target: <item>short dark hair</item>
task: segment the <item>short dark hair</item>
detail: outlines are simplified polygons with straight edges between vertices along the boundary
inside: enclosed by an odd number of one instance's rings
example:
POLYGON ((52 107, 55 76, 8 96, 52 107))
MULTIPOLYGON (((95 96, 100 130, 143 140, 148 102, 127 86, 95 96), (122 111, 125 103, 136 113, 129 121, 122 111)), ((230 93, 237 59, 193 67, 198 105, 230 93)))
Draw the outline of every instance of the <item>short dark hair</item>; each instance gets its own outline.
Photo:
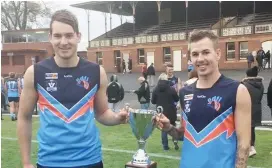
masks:
POLYGON ((219 39, 217 35, 215 35, 213 31, 209 30, 193 30, 193 31, 190 36, 189 39, 189 51, 190 49, 190 44, 194 42, 197 42, 205 38, 209 38, 214 44, 215 49, 216 48, 218 47, 218 43, 219 39))
POLYGON ((63 10, 59 10, 55 12, 52 16, 50 24, 50 34, 52 34, 52 25, 54 21, 56 21, 70 25, 76 33, 79 33, 78 22, 78 21, 75 15, 69 11, 64 9, 63 10))
POLYGON ((167 66, 166 67, 174 68, 172 67, 174 66, 170 63, 169 63, 165 65, 167 66))

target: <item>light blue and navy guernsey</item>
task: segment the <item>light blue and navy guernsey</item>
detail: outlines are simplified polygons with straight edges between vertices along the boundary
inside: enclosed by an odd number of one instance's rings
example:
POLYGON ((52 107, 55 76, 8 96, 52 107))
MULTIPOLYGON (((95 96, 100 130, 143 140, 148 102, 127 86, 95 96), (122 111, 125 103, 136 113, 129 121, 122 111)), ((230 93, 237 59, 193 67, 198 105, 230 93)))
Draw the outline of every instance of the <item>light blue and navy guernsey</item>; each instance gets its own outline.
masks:
POLYGON ((42 166, 51 167, 74 167, 94 164, 102 161, 101 143, 99 136, 99 132, 95 124, 94 115, 94 98, 100 86, 100 69, 99 65, 80 58, 78 65, 72 68, 60 68, 55 62, 54 56, 40 62, 34 65, 34 79, 35 87, 38 93, 38 104, 41 111, 40 114, 40 126, 37 138, 39 143, 38 158, 38 164, 42 166))
POLYGON ((210 89, 202 89, 196 88, 196 82, 190 85, 185 87, 180 90, 180 102, 183 109, 183 125, 185 130, 184 135, 184 140, 182 150, 181 161, 180 168, 235 168, 236 151, 237 139, 235 129, 234 114, 236 103, 236 96, 239 83, 222 75, 210 89))
POLYGON ((19 94, 18 83, 17 79, 13 78, 10 78, 12 79, 8 79, 6 82, 6 85, 8 97, 15 98, 19 97, 19 94))

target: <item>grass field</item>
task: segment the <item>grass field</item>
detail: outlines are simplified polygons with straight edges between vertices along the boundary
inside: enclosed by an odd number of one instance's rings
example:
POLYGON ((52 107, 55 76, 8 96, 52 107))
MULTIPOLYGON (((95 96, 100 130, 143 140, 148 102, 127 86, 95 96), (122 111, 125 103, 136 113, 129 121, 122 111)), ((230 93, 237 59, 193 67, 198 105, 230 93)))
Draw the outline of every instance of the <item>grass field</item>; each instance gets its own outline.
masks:
MULTIPOLYGON (((124 168, 125 163, 131 160, 132 156, 132 152, 137 149, 137 145, 136 140, 132 134, 130 127, 127 125, 123 125, 111 127, 107 127, 97 124, 100 129, 103 148, 104 168, 124 168)), ((1 158, 2 168, 20 168, 22 167, 20 159, 20 155, 19 151, 18 142, 15 138, 16 138, 16 122, 11 122, 7 115, 2 122, 2 147, 1 151, 2 153, 1 158)), ((158 162, 158 168, 177 168, 179 164, 180 151, 175 151, 173 148, 173 144, 169 142, 171 150, 169 151, 163 151, 160 140, 160 132, 156 129, 148 140, 147 145, 147 151, 151 156, 151 160, 158 162), (165 157, 169 156, 172 158, 162 158, 165 157)), ((269 153, 272 152, 272 131, 257 131, 257 136, 256 147, 258 154, 253 158, 249 159, 248 165, 255 167, 272 168, 272 154, 269 153)), ((35 141, 32 144, 32 162, 35 163, 37 155, 37 142, 35 141)), ((35 140, 38 127, 39 123, 38 119, 34 117, 33 122, 33 140, 35 140)))

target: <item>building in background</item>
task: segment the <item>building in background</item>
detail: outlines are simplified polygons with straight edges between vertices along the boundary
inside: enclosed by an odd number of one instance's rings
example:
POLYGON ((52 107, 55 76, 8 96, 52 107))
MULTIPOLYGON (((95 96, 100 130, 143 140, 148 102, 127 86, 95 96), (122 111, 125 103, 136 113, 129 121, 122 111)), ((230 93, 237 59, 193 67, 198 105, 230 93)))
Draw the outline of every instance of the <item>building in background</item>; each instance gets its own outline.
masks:
MULTIPOLYGON (((23 73, 29 66, 34 64, 46 58, 53 56, 54 52, 51 44, 49 41, 48 36, 49 32, 49 28, 44 29, 38 29, 24 30, 6 31, 2 31, 2 39, 1 62, 1 75, 6 76, 11 72, 19 73, 23 73)), ((87 58, 87 51, 78 51, 78 55, 83 58, 87 58)))
POLYGON ((7 76, 9 72, 22 73, 31 65, 53 55, 53 49, 51 43, 49 43, 48 38, 49 29, 33 29, 31 30, 22 30, 6 31, 2 31, 2 40, 1 63, 1 75, 7 76))
POLYGON ((219 65, 220 69, 247 69, 247 63, 246 58, 249 52, 257 52, 262 46, 265 52, 268 50, 272 51, 272 14, 271 10, 272 2, 268 1, 245 1, 241 2, 237 1, 186 1, 126 1, 99 2, 93 1, 73 5, 71 6, 89 10, 99 11, 110 15, 114 14, 134 17, 134 23, 125 23, 90 41, 88 51, 88 59, 98 63, 103 66, 107 72, 117 72, 116 64, 123 59, 127 62, 131 57, 133 65, 132 71, 136 72, 140 72, 142 66, 146 61, 149 66, 153 62, 157 71, 165 71, 165 63, 173 63, 175 71, 187 71, 188 49, 187 41, 190 34, 194 29, 210 29, 220 37, 219 44, 222 56, 219 65))

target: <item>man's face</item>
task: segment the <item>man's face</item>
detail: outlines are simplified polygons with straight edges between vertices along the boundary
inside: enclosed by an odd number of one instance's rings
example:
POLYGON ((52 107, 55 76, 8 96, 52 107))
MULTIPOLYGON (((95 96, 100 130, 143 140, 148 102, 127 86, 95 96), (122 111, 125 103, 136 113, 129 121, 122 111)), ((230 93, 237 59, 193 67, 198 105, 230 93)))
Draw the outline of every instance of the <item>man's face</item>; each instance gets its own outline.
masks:
POLYGON ((166 70, 168 77, 171 77, 173 74, 173 67, 167 67, 166 70))
POLYGON ((71 26, 62 22, 54 21, 52 24, 52 34, 49 35, 50 41, 52 45, 55 52, 55 55, 60 57, 63 59, 69 59, 74 56, 76 55, 77 50, 77 46, 80 41, 81 37, 81 34, 79 33, 77 34, 71 26))
POLYGON ((199 76, 206 76, 211 74, 216 70, 218 70, 218 62, 221 56, 220 48, 215 50, 215 48, 214 43, 209 38, 205 38, 201 40, 196 42, 191 43, 191 60, 199 76))

